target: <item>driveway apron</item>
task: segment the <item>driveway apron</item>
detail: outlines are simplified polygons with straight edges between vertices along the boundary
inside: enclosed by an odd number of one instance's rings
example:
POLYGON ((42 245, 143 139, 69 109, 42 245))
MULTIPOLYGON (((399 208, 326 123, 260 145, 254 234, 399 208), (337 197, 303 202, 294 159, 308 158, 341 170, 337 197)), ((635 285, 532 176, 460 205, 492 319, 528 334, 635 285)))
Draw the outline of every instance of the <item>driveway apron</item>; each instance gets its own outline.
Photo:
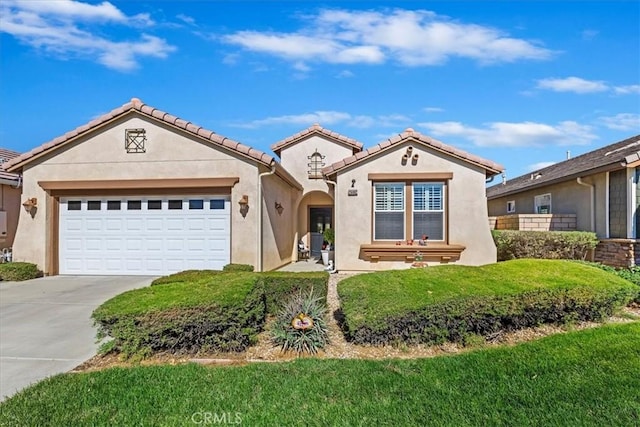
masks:
POLYGON ((96 330, 90 317, 93 310, 106 300, 125 291, 149 285, 154 277, 142 276, 53 276, 21 282, 0 282, 0 402, 22 389, 49 376, 68 371, 95 355, 98 348, 96 330))

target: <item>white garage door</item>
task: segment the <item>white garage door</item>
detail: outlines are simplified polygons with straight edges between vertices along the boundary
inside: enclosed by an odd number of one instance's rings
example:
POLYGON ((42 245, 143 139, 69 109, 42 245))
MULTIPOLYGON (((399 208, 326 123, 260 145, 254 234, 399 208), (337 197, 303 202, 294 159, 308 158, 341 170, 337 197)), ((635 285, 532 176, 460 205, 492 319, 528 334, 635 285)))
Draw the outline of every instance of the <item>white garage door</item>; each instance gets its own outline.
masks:
POLYGON ((222 196, 128 197, 60 198, 60 231, 59 266, 60 274, 133 275, 163 275, 189 269, 220 269, 230 261, 230 202, 228 197, 222 196))

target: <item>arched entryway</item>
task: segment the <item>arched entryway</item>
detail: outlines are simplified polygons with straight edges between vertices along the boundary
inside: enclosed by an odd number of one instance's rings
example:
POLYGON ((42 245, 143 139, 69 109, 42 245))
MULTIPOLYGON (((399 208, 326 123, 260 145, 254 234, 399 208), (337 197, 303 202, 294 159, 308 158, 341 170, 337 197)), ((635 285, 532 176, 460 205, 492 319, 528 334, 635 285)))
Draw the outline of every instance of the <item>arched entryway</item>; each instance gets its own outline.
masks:
POLYGON ((334 202, 330 195, 321 191, 313 191, 303 196, 301 200, 298 209, 298 237, 311 249, 311 256, 320 256, 320 252, 324 241, 323 237, 323 233, 326 228, 333 228, 334 222, 334 202))

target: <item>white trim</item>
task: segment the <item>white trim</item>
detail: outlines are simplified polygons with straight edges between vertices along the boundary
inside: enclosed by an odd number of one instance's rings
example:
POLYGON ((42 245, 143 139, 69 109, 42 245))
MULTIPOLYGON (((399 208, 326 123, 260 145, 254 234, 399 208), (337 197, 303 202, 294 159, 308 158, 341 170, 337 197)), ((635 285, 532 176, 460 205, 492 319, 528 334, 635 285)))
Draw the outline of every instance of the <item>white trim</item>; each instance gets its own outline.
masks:
POLYGON ((422 212, 438 213, 442 213, 442 239, 435 239, 429 236, 429 241, 445 242, 446 236, 447 227, 445 210, 446 204, 445 196, 446 192, 446 182, 428 182, 416 181, 411 183, 412 200, 411 201, 412 205, 411 216, 411 222, 412 236, 408 236, 412 239, 415 234, 415 212, 424 213, 422 212), (437 210, 430 210, 426 205, 424 210, 419 210, 415 209, 416 193, 415 189, 416 185, 441 185, 441 209, 437 210))
POLYGON ((627 233, 627 238, 635 238, 635 223, 634 219, 635 203, 636 194, 635 177, 635 168, 626 168, 627 176, 627 227, 626 225, 627 233))
POLYGON ((605 188, 605 238, 610 239, 610 204, 609 200, 610 194, 610 172, 606 171, 605 188))

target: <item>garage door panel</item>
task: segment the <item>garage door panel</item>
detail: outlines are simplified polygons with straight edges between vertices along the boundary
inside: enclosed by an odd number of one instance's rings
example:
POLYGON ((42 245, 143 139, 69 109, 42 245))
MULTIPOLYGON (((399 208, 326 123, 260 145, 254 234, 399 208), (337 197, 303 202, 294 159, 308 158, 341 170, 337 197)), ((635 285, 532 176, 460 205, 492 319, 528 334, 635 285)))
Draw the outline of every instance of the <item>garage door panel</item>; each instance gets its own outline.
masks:
MULTIPOLYGON (((154 209, 148 209, 147 199, 136 198, 135 206, 141 205, 142 209, 128 209, 128 198, 123 198, 119 201, 115 198, 103 199, 99 205, 96 198, 92 198, 94 210, 88 210, 88 199, 76 198, 62 199, 60 209, 60 274, 137 274, 154 275, 167 274, 187 269, 220 269, 230 261, 230 201, 212 197, 197 198, 195 203, 193 197, 170 196, 162 198, 162 204, 153 203, 154 209), (81 201, 79 210, 76 202, 70 211, 66 204, 68 200, 81 201), (168 209, 181 205, 183 209, 168 209), (208 209, 214 205, 217 209, 208 209), (115 209, 107 209, 108 205, 115 209)), ((154 197, 149 199, 155 201, 161 198, 154 197)))

